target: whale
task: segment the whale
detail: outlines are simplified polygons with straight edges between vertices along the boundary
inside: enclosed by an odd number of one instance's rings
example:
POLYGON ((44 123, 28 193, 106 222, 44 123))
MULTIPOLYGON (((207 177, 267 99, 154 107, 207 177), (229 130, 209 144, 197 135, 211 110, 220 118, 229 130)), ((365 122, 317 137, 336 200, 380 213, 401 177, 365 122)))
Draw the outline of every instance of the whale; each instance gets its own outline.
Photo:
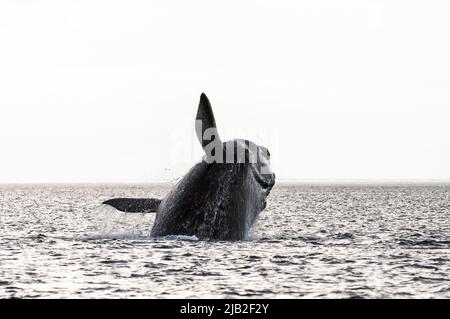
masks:
POLYGON ((225 240, 229 241, 244 240, 248 238, 250 230, 267 204, 267 198, 275 183, 275 175, 270 166, 270 153, 267 148, 245 139, 235 139, 223 142, 220 138, 210 101, 204 92, 200 97, 195 123, 196 136, 204 152, 202 159, 189 170, 173 187, 163 199, 153 198, 113 198, 102 203, 111 206, 120 211, 128 213, 156 213, 155 219, 150 232, 151 237, 159 237, 173 235, 195 236, 200 239, 209 240, 225 240))

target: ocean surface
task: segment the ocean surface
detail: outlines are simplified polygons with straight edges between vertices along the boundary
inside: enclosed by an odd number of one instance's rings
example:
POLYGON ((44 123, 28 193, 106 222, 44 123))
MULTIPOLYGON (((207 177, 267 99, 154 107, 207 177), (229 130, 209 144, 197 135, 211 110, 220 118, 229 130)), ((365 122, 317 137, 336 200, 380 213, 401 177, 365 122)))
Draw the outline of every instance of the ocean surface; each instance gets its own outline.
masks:
POLYGON ((98 204, 104 200, 115 197, 162 197, 169 189, 169 185, 146 184, 142 185, 0 185, 0 298, 278 298, 450 298, 450 184, 374 185, 365 184, 337 185, 277 184, 268 198, 268 204, 247 240, 235 242, 201 241, 194 237, 173 236, 160 238, 148 237, 155 214, 124 214, 98 204))

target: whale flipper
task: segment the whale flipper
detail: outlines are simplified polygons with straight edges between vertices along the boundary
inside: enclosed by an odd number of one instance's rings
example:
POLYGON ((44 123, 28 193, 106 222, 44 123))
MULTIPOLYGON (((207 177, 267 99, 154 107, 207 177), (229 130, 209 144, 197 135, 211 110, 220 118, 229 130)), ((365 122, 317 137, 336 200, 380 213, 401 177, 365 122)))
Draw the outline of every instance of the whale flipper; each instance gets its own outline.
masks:
POLYGON ((214 142, 220 145, 222 143, 219 136, 215 119, 210 102, 206 95, 203 92, 200 97, 200 100, 196 117, 196 122, 195 127, 197 136, 199 141, 204 149, 209 143, 214 142))
POLYGON ((115 198, 103 202, 102 204, 109 205, 121 211, 131 213, 145 213, 156 212, 158 208, 161 201, 160 199, 152 198, 115 198))

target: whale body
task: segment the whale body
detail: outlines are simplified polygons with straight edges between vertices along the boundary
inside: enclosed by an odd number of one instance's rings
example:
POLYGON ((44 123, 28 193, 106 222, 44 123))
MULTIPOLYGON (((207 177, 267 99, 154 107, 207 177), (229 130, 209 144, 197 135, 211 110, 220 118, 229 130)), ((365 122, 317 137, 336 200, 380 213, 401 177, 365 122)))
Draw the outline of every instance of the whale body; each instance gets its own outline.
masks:
POLYGON ((195 236, 201 239, 214 240, 241 240, 246 238, 252 226, 266 206, 266 199, 275 183, 275 175, 270 168, 270 152, 265 148, 247 140, 239 139, 224 142, 220 140, 210 102, 202 92, 196 118, 196 131, 198 139, 206 155, 180 180, 162 200, 153 198, 117 198, 102 202, 124 212, 156 212, 156 217, 151 232, 151 236, 181 235, 195 236))

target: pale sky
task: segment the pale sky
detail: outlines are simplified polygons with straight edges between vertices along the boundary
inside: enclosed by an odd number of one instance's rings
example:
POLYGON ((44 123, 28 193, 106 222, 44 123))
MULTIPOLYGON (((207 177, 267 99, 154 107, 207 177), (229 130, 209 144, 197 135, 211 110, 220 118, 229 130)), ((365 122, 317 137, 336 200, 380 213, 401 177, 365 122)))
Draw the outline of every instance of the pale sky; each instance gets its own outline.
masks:
POLYGON ((450 179, 450 1, 334 1, 98 1, 47 1, 1 0, 0 8, 0 182, 140 182, 171 181, 183 175, 203 154, 195 135, 194 122, 200 94, 204 91, 211 100, 222 139, 247 138, 268 147, 272 155, 272 167, 279 179, 450 179))

